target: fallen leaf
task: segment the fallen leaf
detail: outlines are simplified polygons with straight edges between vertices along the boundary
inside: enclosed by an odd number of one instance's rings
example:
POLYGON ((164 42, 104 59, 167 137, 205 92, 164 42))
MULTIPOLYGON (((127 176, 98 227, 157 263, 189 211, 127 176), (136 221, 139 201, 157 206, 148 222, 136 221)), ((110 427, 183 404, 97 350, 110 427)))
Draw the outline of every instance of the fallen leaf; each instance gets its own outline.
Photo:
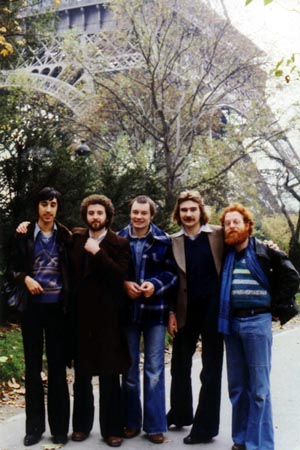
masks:
POLYGON ((16 378, 13 378, 7 382, 7 385, 11 388, 15 389, 19 389, 20 388, 20 384, 18 384, 15 379, 16 378))
POLYGON ((61 444, 56 445, 52 444, 48 444, 40 446, 45 450, 56 450, 61 448, 64 446, 61 444))

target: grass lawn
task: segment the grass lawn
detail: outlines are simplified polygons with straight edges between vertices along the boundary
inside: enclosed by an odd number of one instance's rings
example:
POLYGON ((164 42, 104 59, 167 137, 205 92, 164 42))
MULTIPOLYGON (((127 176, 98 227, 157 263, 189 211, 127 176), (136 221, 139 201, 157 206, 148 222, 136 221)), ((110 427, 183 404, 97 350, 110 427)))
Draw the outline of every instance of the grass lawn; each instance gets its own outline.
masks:
POLYGON ((14 324, 8 324, 10 325, 0 327, 0 383, 8 381, 13 378, 17 381, 20 382, 24 376, 24 363, 23 348, 21 331, 19 326, 14 324))

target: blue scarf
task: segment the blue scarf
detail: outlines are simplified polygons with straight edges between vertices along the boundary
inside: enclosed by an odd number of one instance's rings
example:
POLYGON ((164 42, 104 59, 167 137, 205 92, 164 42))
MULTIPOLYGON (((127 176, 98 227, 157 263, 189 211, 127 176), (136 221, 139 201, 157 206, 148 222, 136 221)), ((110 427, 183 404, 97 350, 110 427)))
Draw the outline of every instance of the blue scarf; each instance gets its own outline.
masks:
MULTIPOLYGON (((232 249, 230 249, 227 254, 223 268, 222 274, 220 298, 220 305, 218 327, 218 331, 224 334, 230 334, 230 303, 232 279, 235 257, 236 252, 232 249)), ((252 276, 259 284, 269 292, 270 289, 269 282, 259 263, 258 262, 254 248, 254 239, 250 237, 249 243, 245 251, 245 257, 247 266, 252 276)))

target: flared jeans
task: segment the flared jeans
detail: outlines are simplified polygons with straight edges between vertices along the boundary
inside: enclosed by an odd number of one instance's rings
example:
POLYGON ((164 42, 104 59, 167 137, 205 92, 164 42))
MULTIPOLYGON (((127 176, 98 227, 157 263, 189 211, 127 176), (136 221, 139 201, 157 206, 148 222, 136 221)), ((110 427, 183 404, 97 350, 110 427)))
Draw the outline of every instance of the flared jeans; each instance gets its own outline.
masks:
POLYGON ((229 396, 232 406, 232 437, 235 444, 245 444, 247 450, 274 450, 274 438, 270 389, 271 352, 272 342, 272 318, 270 313, 266 313, 244 318, 232 318, 232 334, 225 337, 227 363, 229 396))

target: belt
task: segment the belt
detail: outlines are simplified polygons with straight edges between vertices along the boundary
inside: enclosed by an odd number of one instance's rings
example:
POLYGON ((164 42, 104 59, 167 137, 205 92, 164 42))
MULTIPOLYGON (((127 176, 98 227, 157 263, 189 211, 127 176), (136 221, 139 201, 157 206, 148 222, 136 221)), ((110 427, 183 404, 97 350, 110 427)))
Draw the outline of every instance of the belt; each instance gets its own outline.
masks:
POLYGON ((267 313, 270 312, 270 308, 264 307, 266 308, 259 308, 243 309, 239 309, 233 310, 232 314, 233 314, 234 317, 240 317, 238 318, 248 317, 259 314, 267 313))

